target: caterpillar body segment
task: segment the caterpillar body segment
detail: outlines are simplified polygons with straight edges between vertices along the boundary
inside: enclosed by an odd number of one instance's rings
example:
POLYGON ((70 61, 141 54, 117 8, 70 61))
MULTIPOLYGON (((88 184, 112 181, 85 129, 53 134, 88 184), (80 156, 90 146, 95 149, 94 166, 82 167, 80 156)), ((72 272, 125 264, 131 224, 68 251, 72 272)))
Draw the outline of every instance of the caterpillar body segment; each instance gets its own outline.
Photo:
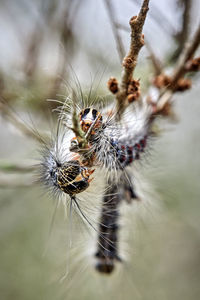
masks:
POLYGON ((85 166, 81 166, 79 161, 77 160, 72 160, 63 165, 56 170, 57 184, 62 191, 67 194, 72 195, 77 194, 84 191, 89 186, 90 178, 89 180, 90 175, 94 172, 94 170, 90 170, 86 167, 85 166))
POLYGON ((116 139, 111 138, 110 141, 111 149, 112 149, 114 153, 113 154, 117 163, 116 166, 116 168, 124 169, 125 167, 130 165, 134 160, 138 160, 140 157, 140 153, 144 152, 144 149, 146 145, 146 136, 143 136, 141 140, 137 140, 139 141, 135 144, 132 144, 131 141, 124 141, 123 143, 116 139))
POLYGON ((145 109, 140 109, 136 112, 131 111, 125 114, 124 119, 119 123, 115 123, 114 119, 103 122, 103 118, 101 114, 95 109, 89 107, 81 111, 80 116, 80 124, 83 130, 87 132, 97 117, 98 121, 94 126, 90 140, 90 147, 94 154, 94 165, 105 167, 109 171, 123 169, 131 164, 134 160, 138 160, 140 158, 140 154, 143 153, 147 143, 147 138, 149 131, 150 124, 147 121, 148 112, 145 113, 145 109))
POLYGON ((94 171, 94 169, 84 165, 81 160, 79 154, 70 152, 70 144, 71 136, 69 131, 68 134, 65 133, 58 136, 56 141, 50 145, 45 145, 45 148, 42 153, 42 162, 40 165, 40 179, 45 185, 49 189, 53 191, 53 193, 59 194, 63 192, 71 196, 82 192, 88 188, 90 183, 92 179, 90 176, 94 171))

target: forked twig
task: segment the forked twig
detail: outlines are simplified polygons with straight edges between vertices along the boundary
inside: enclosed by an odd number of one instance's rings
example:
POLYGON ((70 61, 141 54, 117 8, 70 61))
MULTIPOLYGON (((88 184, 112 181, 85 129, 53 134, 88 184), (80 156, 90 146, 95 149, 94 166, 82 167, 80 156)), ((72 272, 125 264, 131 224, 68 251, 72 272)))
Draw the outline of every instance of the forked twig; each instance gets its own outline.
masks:
POLYGON ((182 77, 189 71, 186 67, 187 63, 191 60, 200 43, 200 25, 199 25, 192 39, 187 43, 182 51, 182 52, 175 68, 171 77, 171 82, 164 93, 161 92, 157 103, 157 107, 158 111, 162 111, 162 109, 167 105, 165 104, 169 103, 174 93, 176 92, 177 84, 182 77))

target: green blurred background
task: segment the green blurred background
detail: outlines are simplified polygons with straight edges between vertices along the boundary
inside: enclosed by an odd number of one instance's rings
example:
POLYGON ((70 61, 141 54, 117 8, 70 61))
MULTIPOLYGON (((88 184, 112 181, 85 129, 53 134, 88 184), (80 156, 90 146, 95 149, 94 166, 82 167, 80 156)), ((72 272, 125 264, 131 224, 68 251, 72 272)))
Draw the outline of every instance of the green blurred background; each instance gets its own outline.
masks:
MULTIPOLYGON (((125 258, 124 263, 118 265, 116 271, 110 276, 103 276, 94 271, 94 262, 95 240, 77 215, 72 215, 72 229, 61 204, 57 209, 50 235, 51 222, 55 207, 55 200, 47 196, 41 188, 34 184, 35 177, 30 169, 33 164, 37 163, 39 144, 27 135, 22 134, 18 127, 13 125, 4 109, 0 121, 0 248, 0 299, 28 300, 33 299, 137 299, 158 300, 179 299, 200 299, 200 204, 199 199, 200 151, 199 94, 200 90, 199 77, 195 76, 192 90, 175 97, 175 110, 178 121, 173 123, 168 120, 160 121, 161 135, 152 143, 150 152, 139 168, 148 187, 143 187, 144 195, 141 202, 130 205, 124 204, 123 211, 125 221, 121 231, 120 240, 125 240, 120 247, 125 258), (67 277, 61 281, 67 266, 69 273, 67 277), (16 165, 24 168, 15 170, 16 165), (70 248, 70 238, 73 244, 70 248)), ((77 75, 85 94, 91 85, 92 80, 99 96, 104 97, 108 96, 106 82, 111 75, 120 78, 121 69, 108 16, 103 0, 51 1, 13 1, 1 1, 0 24, 0 69, 1 99, 11 113, 21 122, 46 134, 54 125, 56 114, 51 113, 56 104, 45 99, 64 99, 68 88, 75 85, 77 75)), ((163 21, 156 20, 154 13, 149 13, 144 32, 156 54, 170 67, 172 56, 178 49, 177 33, 180 32, 184 1, 166 1, 151 1, 150 11, 158 10, 163 21)), ((139 1, 113 1, 116 16, 121 24, 126 26, 131 16, 137 14, 139 1)), ((136 75, 141 81, 144 94, 153 73, 145 47, 141 53, 136 75)), ((200 18, 199 1, 192 0, 190 9, 191 21, 188 31, 192 33, 200 18)), ((126 31, 120 31, 127 49, 130 36, 126 31)))

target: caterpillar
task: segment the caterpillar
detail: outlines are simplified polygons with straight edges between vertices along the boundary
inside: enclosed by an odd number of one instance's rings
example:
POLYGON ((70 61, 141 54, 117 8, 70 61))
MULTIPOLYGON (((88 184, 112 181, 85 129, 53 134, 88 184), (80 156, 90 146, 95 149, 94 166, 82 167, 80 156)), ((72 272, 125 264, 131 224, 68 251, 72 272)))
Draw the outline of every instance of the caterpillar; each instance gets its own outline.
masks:
MULTIPOLYGON (((122 198, 129 202, 137 198, 134 188, 131 181, 131 174, 129 168, 140 156, 145 150, 149 135, 150 130, 149 113, 148 107, 144 105, 142 106, 133 106, 126 112, 124 117, 120 122, 116 122, 114 111, 110 107, 104 108, 102 113, 92 106, 81 109, 78 116, 78 125, 81 129, 84 137, 88 137, 87 142, 83 149, 80 148, 81 144, 79 138, 70 131, 65 126, 62 132, 58 132, 57 141, 43 152, 43 160, 41 164, 40 178, 53 192, 60 195, 67 194, 78 209, 82 216, 97 232, 97 249, 95 256, 97 261, 96 268, 101 273, 111 273, 114 269, 116 261, 122 261, 118 252, 118 227, 119 208, 122 198), (80 207, 76 195, 81 193, 87 190, 92 181, 91 175, 95 172, 95 168, 99 170, 105 178, 105 190, 102 201, 102 206, 98 230, 93 226, 80 207)), ((68 128, 72 125, 65 108, 65 104, 61 109, 61 118, 58 126, 60 130, 60 123, 64 124, 69 123, 68 128)))
POLYGON ((129 204, 133 200, 137 200, 138 197, 134 190, 129 173, 127 173, 125 177, 123 173, 120 178, 120 182, 114 183, 108 180, 106 192, 103 196, 103 201, 100 219, 99 230, 100 234, 98 235, 98 239, 99 243, 97 245, 97 251, 95 255, 96 259, 97 259, 96 268, 99 272, 109 274, 114 270, 116 261, 121 262, 122 260, 118 253, 118 233, 119 227, 118 223, 119 213, 119 209, 122 199, 126 200, 129 204))

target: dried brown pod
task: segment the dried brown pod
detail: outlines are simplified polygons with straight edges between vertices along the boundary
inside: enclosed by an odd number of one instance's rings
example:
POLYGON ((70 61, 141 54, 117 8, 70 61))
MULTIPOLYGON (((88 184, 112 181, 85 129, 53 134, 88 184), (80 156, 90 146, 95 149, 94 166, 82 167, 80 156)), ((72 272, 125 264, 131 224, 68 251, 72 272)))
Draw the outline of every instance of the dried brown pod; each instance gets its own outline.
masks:
POLYGON ((196 57, 198 58, 195 58, 187 62, 185 67, 186 71, 191 72, 193 72, 200 71, 200 57, 196 57))
POLYGON ((139 91, 140 87, 140 82, 141 81, 137 80, 132 79, 130 82, 130 84, 129 84, 127 93, 130 94, 134 93, 138 91, 139 91))
POLYGON ((134 67, 135 61, 134 59, 128 56, 124 58, 123 63, 123 67, 127 69, 132 69, 134 67))
POLYGON ((191 88, 192 84, 192 83, 190 79, 180 78, 177 83, 174 89, 176 91, 182 92, 191 88))
POLYGON ((171 83, 171 78, 168 76, 164 74, 159 74, 161 75, 156 76, 153 81, 153 83, 156 87, 160 89, 161 88, 163 88, 169 86, 171 83))
POLYGON ((128 93, 127 99, 129 103, 135 102, 134 101, 139 99, 140 95, 140 82, 141 81, 132 79, 130 82, 129 86, 128 87, 127 93, 128 93))
POLYGON ((139 99, 140 95, 140 91, 136 92, 132 94, 129 94, 127 97, 129 103, 131 103, 139 99))
POLYGON ((108 80, 108 81, 107 85, 109 90, 114 94, 118 92, 119 88, 118 87, 118 82, 116 78, 112 77, 108 80))

